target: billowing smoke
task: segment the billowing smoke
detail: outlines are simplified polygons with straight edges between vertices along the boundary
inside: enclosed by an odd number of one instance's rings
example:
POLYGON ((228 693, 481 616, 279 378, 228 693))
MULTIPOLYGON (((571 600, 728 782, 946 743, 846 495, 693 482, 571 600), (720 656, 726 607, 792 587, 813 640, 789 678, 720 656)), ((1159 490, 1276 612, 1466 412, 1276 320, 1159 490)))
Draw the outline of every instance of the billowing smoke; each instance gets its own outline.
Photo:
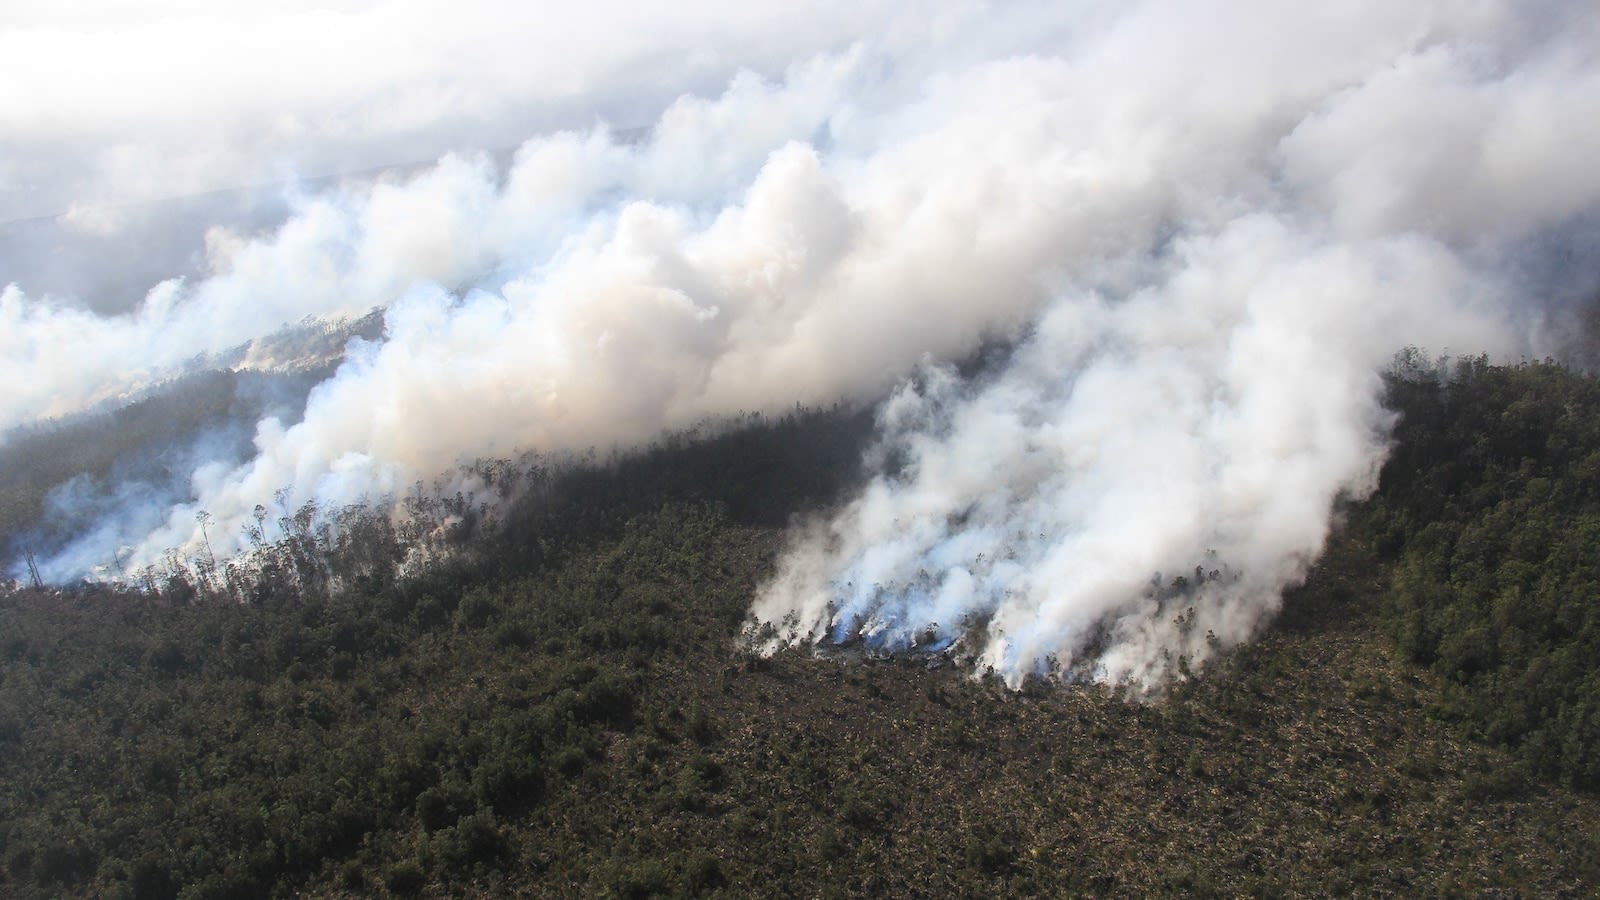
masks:
MULTIPOLYGON (((266 227, 255 212, 208 228, 187 262, 127 312, 15 283, 0 295, 0 431, 106 404, 205 365, 273 366, 259 339, 286 324, 384 314, 382 336, 351 339, 336 370, 291 415, 261 418, 245 457, 198 460, 181 501, 125 492, 88 534, 118 536, 115 549, 76 539, 42 562, 49 576, 66 581, 113 556, 133 568, 179 554, 242 552, 258 507, 379 503, 476 457, 636 444, 713 415, 883 397, 877 476, 839 511, 802 527, 752 612, 770 644, 859 639, 888 648, 960 646, 1014 680, 1037 671, 1152 682, 1172 663, 1247 638, 1322 549, 1337 499, 1370 491, 1389 429, 1377 373, 1402 345, 1515 355, 1553 347, 1564 303, 1593 295, 1596 269, 1587 258, 1600 207, 1600 135, 1584 126, 1600 99, 1600 37, 1581 3, 1440 2, 1287 10, 1273 3, 959 4, 910 16, 853 4, 823 7, 783 39, 749 43, 759 24, 739 17, 706 39, 639 21, 567 74, 568 95, 495 69, 504 40, 395 77, 405 104, 361 79, 326 101, 287 96, 297 127, 244 110, 230 121, 212 179, 257 177, 280 142, 297 169, 412 162, 458 130, 485 149, 287 193, 283 221, 266 227), (1006 358, 967 380, 949 366, 998 339, 1006 358), (574 124, 497 153, 509 109, 526 128, 574 124), (653 65, 672 92, 629 92, 639 66, 653 65), (272 141, 241 140, 267 122, 272 141)), ((115 232, 121 207, 95 205, 110 168, 85 167, 82 191, 52 183, 78 227, 115 232)), ((15 102, 0 114, 37 125, 37 109, 15 102)), ((41 127, 34 151, 67 139, 41 127)), ((20 155, 3 161, 14 172, 42 164, 20 155)), ((141 138, 147 154, 177 131, 141 138)))
MULTIPOLYGON (((798 538, 754 610, 758 621, 780 626, 774 642, 862 639, 878 649, 941 651, 959 640, 979 664, 1016 680, 1035 671, 1147 685, 1250 635, 1323 548, 1336 500, 1373 489, 1391 416, 1378 403, 1383 350, 1397 335, 1444 334, 1421 316, 1443 314, 1461 327, 1460 312, 1434 300, 1471 290, 1457 261, 1424 242, 1397 239, 1346 246, 1312 240, 1274 216, 1256 214, 1229 222, 1216 233, 1174 239, 1136 287, 1114 294, 1087 288, 1063 288, 1001 370, 972 384, 959 381, 948 367, 932 367, 882 407, 883 456, 895 461, 841 512, 798 538)), ((1492 332, 1457 332, 1472 347, 1495 340, 1492 332)))
POLYGON ((1590 234, 1600 178, 1583 160, 1598 149, 1593 129, 1571 129, 1600 94, 1593 26, 1555 39, 1544 23, 1478 4, 1476 20, 1450 8, 1351 17, 1346 7, 1324 21, 1192 20, 1170 8, 1144 7, 1083 58, 1062 64, 1066 83, 1047 111, 1075 124, 1035 168, 1071 158, 1058 199, 1082 202, 1070 189, 1111 201, 1096 224, 1115 237, 1059 273, 1050 297, 1003 368, 968 384, 934 364, 881 408, 881 472, 846 507, 797 536, 753 610, 752 632, 770 649, 794 643, 859 640, 883 650, 959 648, 1015 685, 1031 673, 1151 685, 1253 633, 1324 547, 1337 501, 1372 491, 1392 417, 1380 407, 1380 367, 1402 342, 1512 354, 1539 345, 1549 298, 1595 291, 1591 254, 1565 261, 1581 269, 1539 279, 1547 298, 1526 296, 1526 263, 1538 245, 1590 234), (1150 213, 1106 190, 1117 183, 1146 185, 1161 197, 1154 232, 1140 232, 1150 213))

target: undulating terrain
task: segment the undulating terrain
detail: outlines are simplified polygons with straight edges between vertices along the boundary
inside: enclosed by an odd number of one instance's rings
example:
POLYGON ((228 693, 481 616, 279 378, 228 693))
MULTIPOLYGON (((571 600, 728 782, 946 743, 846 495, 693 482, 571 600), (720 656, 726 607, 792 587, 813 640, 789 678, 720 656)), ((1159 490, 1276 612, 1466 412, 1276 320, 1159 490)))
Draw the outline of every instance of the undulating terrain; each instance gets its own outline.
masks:
POLYGON ((6 0, 0 22, 0 897, 151 898, 618 896, 1600 896, 1600 127, 1600 23, 1591 0, 1285 3, 1274 0, 673 0, 281 0, 276 4, 6 0))
MULTIPOLYGON (((455 538, 453 554, 409 576, 350 578, 337 591, 309 586, 237 600, 188 583, 151 594, 135 589, 8 590, 0 607, 0 889, 10 896, 821 895, 1201 895, 1588 896, 1600 881, 1599 745, 1593 738, 1600 683, 1592 522, 1600 513, 1600 383, 1551 365, 1422 364, 1414 354, 1397 364, 1388 393, 1404 417, 1380 493, 1343 511, 1341 531, 1264 635, 1160 693, 1033 679, 1016 691, 943 653, 877 657, 857 643, 758 657, 741 638, 752 592, 773 567, 789 517, 824 508, 856 478, 871 417, 841 409, 752 421, 613 460, 546 466, 497 528, 455 538)), ((370 553, 399 552, 395 534, 372 534, 370 553)), ((349 547, 315 565, 357 565, 349 547)))

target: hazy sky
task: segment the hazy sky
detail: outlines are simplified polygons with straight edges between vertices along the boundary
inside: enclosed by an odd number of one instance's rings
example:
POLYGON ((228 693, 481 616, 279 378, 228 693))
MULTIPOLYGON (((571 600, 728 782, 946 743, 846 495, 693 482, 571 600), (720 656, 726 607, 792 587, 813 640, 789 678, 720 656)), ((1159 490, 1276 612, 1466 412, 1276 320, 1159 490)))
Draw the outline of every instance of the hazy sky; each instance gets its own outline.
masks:
POLYGON ((23 2, 0 10, 0 134, 0 208, 7 220, 74 212, 85 229, 108 224, 92 207, 330 174, 388 164, 427 161, 450 149, 511 149, 534 133, 557 126, 586 126, 601 118, 619 127, 648 125, 668 101, 687 91, 717 93, 739 68, 777 76, 794 60, 901 28, 936 29, 938 13, 892 22, 893 4, 862 0, 642 4, 604 0, 582 3, 425 2, 224 4, 207 3, 23 2))
POLYGON ((232 4, 84 2, 40 3, 23 0, 0 8, 0 281, 97 311, 127 310, 162 278, 201 273, 204 229, 217 223, 260 231, 287 216, 286 192, 326 189, 328 177, 431 162, 450 150, 509 154, 529 137, 558 128, 588 128, 602 121, 617 130, 651 126, 666 106, 684 95, 717 96, 739 71, 780 79, 789 67, 866 40, 886 54, 896 47, 943 48, 953 62, 984 50, 974 36, 1020 48, 1047 38, 963 1, 911 9, 877 0, 658 3, 438 2, 232 4))

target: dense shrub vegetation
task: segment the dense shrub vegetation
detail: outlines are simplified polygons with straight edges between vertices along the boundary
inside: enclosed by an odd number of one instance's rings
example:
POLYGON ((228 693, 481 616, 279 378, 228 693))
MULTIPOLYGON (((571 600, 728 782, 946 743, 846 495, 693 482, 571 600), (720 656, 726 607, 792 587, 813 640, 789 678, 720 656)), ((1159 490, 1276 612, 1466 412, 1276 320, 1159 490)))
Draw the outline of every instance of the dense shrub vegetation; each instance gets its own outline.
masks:
POLYGON ((1533 771, 1588 790, 1600 789, 1600 382, 1545 363, 1508 367, 1492 366, 1479 357, 1431 367, 1412 357, 1397 372, 1391 386, 1402 415, 1395 453, 1384 473, 1381 493, 1366 511, 1379 547, 1397 562, 1384 616, 1389 631, 1409 658, 1432 669, 1446 684, 1443 711, 1488 740, 1514 748, 1533 771))
POLYGON ((1600 806, 1594 776, 1594 497, 1600 494, 1600 392, 1593 381, 1550 366, 1418 365, 1413 358, 1390 383, 1402 423, 1379 496, 1348 511, 1350 523, 1268 633, 1151 705, 1095 690, 1030 685, 1021 693, 921 659, 843 663, 788 653, 767 661, 743 654, 735 639, 754 587, 771 566, 789 517, 827 502, 853 481, 870 422, 852 411, 808 412, 675 438, 625 459, 520 472, 523 497, 492 529, 467 528, 451 538, 455 552, 399 579, 389 566, 405 536, 377 525, 341 543, 307 531, 301 548, 265 544, 247 592, 185 575, 151 591, 107 588, 0 592, 0 894, 11 896, 205 897, 483 895, 975 895, 1592 894, 1600 880, 1600 806))

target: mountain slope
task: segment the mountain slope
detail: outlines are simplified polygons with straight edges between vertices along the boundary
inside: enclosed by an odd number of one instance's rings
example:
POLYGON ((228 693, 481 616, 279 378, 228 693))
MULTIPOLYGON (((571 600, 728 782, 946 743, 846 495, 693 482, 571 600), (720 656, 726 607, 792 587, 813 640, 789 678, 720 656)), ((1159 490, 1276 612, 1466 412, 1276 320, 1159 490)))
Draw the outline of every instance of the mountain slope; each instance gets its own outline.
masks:
MULTIPOLYGON (((0 887, 12 896, 559 895, 1031 895, 1591 895, 1600 876, 1600 801, 1459 726, 1459 683, 1417 665, 1391 642, 1390 562, 1406 554, 1409 537, 1371 504, 1347 510, 1347 527, 1265 635, 1151 703, 1093 686, 1030 684, 1020 693, 928 657, 839 660, 788 652, 767 661, 744 652, 736 639, 752 593, 777 558, 790 514, 824 505, 850 482, 868 422, 840 411, 764 423, 558 476, 452 562, 395 582, 372 578, 335 595, 276 596, 255 605, 185 604, 106 589, 65 594, 13 590, 0 601, 0 887)), ((1386 477, 1383 510, 1401 503, 1398 483, 1386 477)))

